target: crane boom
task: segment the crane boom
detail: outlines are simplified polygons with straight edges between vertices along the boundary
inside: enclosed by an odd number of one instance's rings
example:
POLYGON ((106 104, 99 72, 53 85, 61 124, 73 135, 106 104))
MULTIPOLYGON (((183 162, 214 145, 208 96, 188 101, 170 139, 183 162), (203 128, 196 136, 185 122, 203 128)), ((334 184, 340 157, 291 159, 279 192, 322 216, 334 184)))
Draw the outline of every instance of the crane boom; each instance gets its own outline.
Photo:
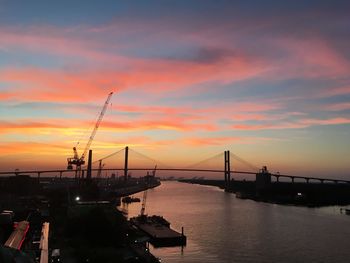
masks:
POLYGON ((102 109, 98 119, 92 132, 89 138, 89 140, 87 144, 81 157, 81 158, 83 161, 86 154, 89 149, 92 142, 96 134, 98 128, 102 120, 105 113, 110 100, 112 95, 113 95, 113 92, 110 92, 104 105, 102 109))
POLYGON ((102 120, 105 113, 110 100, 114 92, 110 92, 106 100, 99 116, 93 130, 85 147, 83 154, 79 157, 78 154, 76 147, 73 147, 74 157, 70 158, 67 158, 68 164, 67 169, 71 170, 72 168, 73 170, 73 165, 76 165, 77 170, 80 170, 80 167, 85 164, 84 158, 88 151, 95 136, 99 126, 102 120))

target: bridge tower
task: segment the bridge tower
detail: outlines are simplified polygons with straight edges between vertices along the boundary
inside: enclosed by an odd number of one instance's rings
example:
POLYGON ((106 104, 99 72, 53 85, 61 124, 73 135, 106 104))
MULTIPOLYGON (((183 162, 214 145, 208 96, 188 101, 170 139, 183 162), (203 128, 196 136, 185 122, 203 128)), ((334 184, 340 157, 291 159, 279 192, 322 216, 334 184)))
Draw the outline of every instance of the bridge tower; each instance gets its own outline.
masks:
POLYGON ((126 146, 125 151, 125 156, 124 171, 124 180, 127 181, 128 175, 128 154, 129 150, 128 146, 126 146))
POLYGON ((225 185, 225 190, 228 191, 230 187, 231 177, 230 160, 230 151, 228 150, 224 152, 224 163, 225 167, 224 171, 225 185))

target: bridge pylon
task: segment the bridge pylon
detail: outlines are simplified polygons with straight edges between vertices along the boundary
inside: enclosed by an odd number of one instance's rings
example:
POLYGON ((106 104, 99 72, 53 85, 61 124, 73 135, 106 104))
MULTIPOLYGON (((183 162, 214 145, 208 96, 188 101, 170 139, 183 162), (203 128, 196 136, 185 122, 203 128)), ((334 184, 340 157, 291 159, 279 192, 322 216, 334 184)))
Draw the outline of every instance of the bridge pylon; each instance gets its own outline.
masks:
POLYGON ((226 191, 229 190, 230 186, 231 178, 230 158, 230 151, 228 150, 224 152, 224 165, 225 169, 224 170, 225 188, 226 191))
POLYGON ((125 160, 124 167, 124 180, 127 181, 128 175, 128 158, 129 148, 127 145, 125 148, 125 158, 124 162, 125 160))

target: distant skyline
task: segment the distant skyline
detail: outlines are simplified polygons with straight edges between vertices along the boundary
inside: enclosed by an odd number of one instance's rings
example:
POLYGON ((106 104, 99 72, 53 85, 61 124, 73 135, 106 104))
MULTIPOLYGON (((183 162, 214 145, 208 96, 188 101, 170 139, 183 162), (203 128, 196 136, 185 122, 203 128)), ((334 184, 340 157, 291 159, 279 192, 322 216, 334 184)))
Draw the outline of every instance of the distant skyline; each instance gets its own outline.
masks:
POLYGON ((127 145, 159 160, 179 166, 185 166, 228 149, 259 167, 266 164, 272 171, 302 175, 349 178, 350 162, 350 1, 340 1, 157 1, 0 1, 0 170, 35 168, 66 168, 66 158, 72 155, 72 147, 81 139, 80 153, 91 131, 94 122, 110 90, 115 92, 91 148, 96 159, 118 150, 127 145))

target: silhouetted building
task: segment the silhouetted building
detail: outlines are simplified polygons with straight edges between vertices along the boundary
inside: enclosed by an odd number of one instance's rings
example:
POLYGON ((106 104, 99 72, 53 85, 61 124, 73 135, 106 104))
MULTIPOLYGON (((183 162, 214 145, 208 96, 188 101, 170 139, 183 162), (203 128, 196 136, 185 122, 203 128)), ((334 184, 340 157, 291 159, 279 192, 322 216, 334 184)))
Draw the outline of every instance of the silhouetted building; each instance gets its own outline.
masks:
POLYGON ((256 175, 256 186, 257 190, 265 189, 266 188, 270 186, 271 182, 271 175, 267 169, 266 165, 265 167, 264 165, 261 170, 256 175))

